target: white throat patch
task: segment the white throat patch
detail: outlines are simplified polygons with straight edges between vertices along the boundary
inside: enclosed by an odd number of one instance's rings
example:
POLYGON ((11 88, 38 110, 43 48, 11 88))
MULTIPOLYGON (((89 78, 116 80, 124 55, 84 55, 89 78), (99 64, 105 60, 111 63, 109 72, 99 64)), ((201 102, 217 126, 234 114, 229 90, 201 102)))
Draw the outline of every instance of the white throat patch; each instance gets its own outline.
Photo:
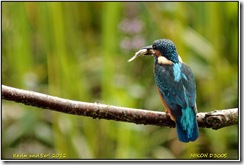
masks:
MULTIPOLYGON (((161 56, 159 56, 158 59, 158 63, 162 65, 172 65, 173 63, 173 62, 169 60, 165 57, 161 56)), ((183 61, 180 56, 179 54, 178 56, 179 62, 183 63, 183 61)))
POLYGON ((172 65, 173 63, 173 62, 162 56, 159 56, 158 59, 158 63, 164 65, 172 65))

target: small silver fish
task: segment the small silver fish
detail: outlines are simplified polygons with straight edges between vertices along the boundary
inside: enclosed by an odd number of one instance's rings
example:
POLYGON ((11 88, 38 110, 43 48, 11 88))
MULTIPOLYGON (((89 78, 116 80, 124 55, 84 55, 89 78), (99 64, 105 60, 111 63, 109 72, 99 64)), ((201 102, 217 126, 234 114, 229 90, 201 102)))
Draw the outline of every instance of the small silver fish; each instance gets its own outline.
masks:
POLYGON ((127 61, 130 62, 132 61, 139 56, 146 55, 148 55, 154 52, 152 52, 153 50, 152 49, 148 49, 146 46, 145 48, 143 48, 136 52, 134 56, 127 61))

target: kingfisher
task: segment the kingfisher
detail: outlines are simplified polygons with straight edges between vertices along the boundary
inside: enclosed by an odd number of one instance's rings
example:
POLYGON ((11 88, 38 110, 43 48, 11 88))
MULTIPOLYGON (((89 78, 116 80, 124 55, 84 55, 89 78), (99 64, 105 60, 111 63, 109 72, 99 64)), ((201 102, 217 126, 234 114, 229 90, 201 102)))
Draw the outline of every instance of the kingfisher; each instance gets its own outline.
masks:
POLYGON ((183 62, 180 56, 178 55, 175 44, 169 39, 159 39, 154 41, 152 45, 144 47, 137 52, 135 54, 128 62, 132 61, 137 57, 143 55, 149 55, 154 56, 154 77, 157 88, 162 102, 166 112, 175 123, 178 137, 179 141, 186 143, 191 141, 195 141, 199 136, 198 124, 196 117, 197 112, 196 97, 196 85, 194 76, 191 69, 187 64, 183 62))

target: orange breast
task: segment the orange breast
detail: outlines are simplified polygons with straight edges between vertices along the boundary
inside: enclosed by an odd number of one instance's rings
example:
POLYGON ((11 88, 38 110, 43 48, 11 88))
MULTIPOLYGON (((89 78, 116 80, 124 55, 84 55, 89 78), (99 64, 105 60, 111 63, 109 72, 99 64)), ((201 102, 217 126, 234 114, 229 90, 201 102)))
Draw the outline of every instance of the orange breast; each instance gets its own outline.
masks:
POLYGON ((171 111, 168 106, 160 92, 158 88, 157 89, 159 93, 160 97, 160 98, 162 102, 164 107, 165 107, 165 111, 168 115, 169 113, 169 115, 171 119, 171 120, 176 121, 175 117, 171 114, 171 111))

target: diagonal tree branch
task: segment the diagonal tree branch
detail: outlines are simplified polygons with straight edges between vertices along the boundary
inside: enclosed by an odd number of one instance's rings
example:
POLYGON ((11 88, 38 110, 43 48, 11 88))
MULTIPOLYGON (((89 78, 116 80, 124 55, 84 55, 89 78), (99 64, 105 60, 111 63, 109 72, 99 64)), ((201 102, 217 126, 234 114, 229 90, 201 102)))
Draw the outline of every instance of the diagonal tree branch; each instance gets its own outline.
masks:
MULTIPOLYGON (((148 110, 137 109, 121 107, 108 105, 97 103, 89 103, 65 99, 52 96, 31 91, 24 90, 6 86, 2 84, 2 99, 13 101, 27 105, 60 112, 65 113, 76 115, 86 116, 94 118, 111 120, 127 122, 139 124, 152 125, 162 126, 175 127, 175 124, 166 113, 148 110)), ((218 129, 229 126, 234 125, 238 125, 238 111, 237 107, 232 109, 221 110, 204 113, 197 113, 197 119, 199 127, 206 128, 218 129)))

